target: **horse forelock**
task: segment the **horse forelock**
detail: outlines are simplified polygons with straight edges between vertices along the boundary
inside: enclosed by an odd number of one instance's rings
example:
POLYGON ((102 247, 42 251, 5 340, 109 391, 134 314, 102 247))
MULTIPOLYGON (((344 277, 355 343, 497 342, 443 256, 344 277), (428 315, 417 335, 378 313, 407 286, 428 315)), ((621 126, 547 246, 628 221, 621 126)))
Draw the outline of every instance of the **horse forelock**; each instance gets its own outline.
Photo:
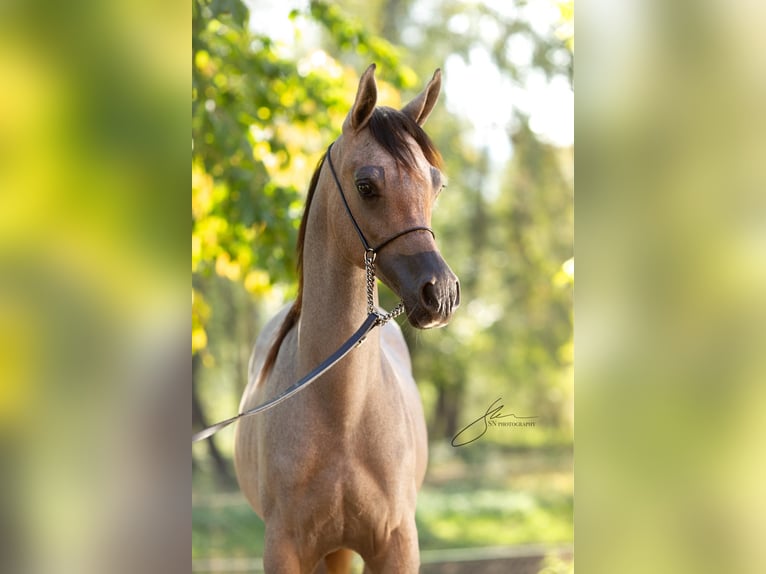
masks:
POLYGON ((374 140, 401 166, 410 172, 414 172, 416 168, 416 158, 408 137, 414 139, 428 162, 432 165, 440 169, 442 168, 442 159, 440 154, 429 137, 417 122, 401 111, 388 107, 377 107, 373 112, 367 126, 374 140))

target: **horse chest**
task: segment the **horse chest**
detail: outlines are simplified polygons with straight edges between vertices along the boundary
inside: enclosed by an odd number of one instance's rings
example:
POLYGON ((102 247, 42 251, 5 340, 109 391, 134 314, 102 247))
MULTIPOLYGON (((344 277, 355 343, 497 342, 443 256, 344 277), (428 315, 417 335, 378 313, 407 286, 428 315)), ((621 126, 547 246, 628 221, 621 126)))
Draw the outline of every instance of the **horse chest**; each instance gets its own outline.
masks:
MULTIPOLYGON (((364 460, 338 457, 327 461, 331 464, 316 470, 308 486, 303 490, 292 493, 294 512, 302 517, 302 529, 306 537, 318 536, 334 538, 339 545, 355 545, 369 542, 371 534, 379 535, 405 519, 414 507, 415 493, 414 481, 392 466, 389 461, 373 461, 365 456, 364 460)), ((398 468, 407 467, 399 461, 398 468)))
POLYGON ((372 409, 349 421, 317 414, 295 422, 290 432, 291 450, 271 461, 270 486, 292 500, 315 498, 325 501, 327 508, 316 509, 318 513, 359 512, 367 514, 385 502, 401 498, 401 491, 414 482, 415 460, 412 438, 413 434, 405 417, 398 415, 387 415, 379 410, 372 409))

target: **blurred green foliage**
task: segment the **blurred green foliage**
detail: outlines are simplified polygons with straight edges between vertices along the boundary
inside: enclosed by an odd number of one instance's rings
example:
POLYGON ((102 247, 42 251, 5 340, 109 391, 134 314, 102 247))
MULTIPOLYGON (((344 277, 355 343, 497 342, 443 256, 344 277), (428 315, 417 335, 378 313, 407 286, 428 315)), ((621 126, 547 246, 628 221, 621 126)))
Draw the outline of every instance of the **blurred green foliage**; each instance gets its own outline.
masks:
POLYGON ((185 449, 169 447, 175 424, 179 430, 187 419, 174 406, 164 411, 169 395, 181 392, 180 404, 187 404, 188 270, 188 228, 183 214, 188 201, 188 66, 189 8, 146 2, 11 0, 0 2, 0 309, 0 565, 1 572, 67 571, 80 573, 169 571, 167 563, 180 558, 169 517, 183 514, 172 498, 161 494, 168 481, 178 485, 186 475, 185 449), (140 547, 150 529, 163 533, 163 548, 140 547), (178 464, 180 479, 163 475, 172 464, 178 464), (184 342, 180 350, 173 348, 173 338, 184 342))
POLYGON ((586 253, 588 265, 579 268, 577 305, 578 395, 578 464, 586 471, 577 477, 578 504, 588 509, 577 514, 578 562, 590 573, 762 572, 766 563, 766 488, 763 439, 766 434, 766 192, 766 114, 766 51, 761 23, 766 17, 766 4, 646 2, 627 12, 616 9, 586 22, 588 72, 577 102, 578 125, 588 126, 577 155, 583 192, 577 200, 578 252, 586 253), (631 31, 603 49, 616 28, 631 31))

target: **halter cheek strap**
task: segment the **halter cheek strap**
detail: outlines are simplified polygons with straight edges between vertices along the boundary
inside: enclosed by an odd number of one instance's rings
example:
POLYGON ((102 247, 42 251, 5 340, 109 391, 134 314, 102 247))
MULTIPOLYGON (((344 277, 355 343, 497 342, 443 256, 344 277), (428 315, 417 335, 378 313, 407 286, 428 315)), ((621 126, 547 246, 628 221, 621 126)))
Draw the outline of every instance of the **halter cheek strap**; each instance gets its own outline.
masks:
POLYGON ((326 155, 330 169, 345 208, 367 254, 372 254, 373 258, 381 249, 400 237, 409 233, 419 231, 427 231, 435 238, 435 234, 431 228, 424 226, 415 226, 396 233, 383 241, 375 247, 371 247, 354 216, 349 205, 333 164, 331 156, 331 151, 334 144, 329 145, 326 155))

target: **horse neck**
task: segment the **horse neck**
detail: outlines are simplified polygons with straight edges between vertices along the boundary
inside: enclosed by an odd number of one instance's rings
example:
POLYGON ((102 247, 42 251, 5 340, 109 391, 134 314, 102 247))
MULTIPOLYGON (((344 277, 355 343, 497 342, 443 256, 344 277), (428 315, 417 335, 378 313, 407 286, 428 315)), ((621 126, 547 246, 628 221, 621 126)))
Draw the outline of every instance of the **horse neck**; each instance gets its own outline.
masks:
MULTIPOLYGON (((326 172, 320 177, 307 223, 303 256, 303 289, 298 350, 298 368, 302 376, 339 348, 357 329, 367 316, 366 278, 364 270, 339 253, 336 240, 328 225, 328 194, 338 193, 326 172)), ((328 408, 348 409, 360 404, 369 389, 381 375, 380 358, 380 340, 377 328, 368 335, 364 344, 355 349, 325 375, 325 381, 316 386, 318 394, 328 408)), ((361 263, 364 251, 360 242, 357 250, 361 263)), ((377 287, 373 296, 377 305, 377 287)))

